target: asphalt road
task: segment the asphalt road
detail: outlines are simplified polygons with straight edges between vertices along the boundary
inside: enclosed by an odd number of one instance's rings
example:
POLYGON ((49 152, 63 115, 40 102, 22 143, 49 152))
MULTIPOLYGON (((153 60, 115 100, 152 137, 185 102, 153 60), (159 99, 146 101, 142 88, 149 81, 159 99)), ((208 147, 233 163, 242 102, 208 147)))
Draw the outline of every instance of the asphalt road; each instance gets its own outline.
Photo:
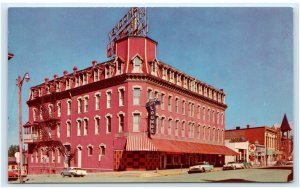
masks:
MULTIPOLYGON (((32 175, 28 176, 28 181, 25 183, 73 183, 105 183, 134 182, 132 183, 138 182, 161 183, 183 182, 187 183, 188 182, 234 182, 242 183, 247 182, 287 182, 287 176, 291 173, 291 169, 286 169, 266 168, 264 169, 251 169, 233 170, 212 172, 204 173, 200 173, 188 174, 185 172, 179 175, 158 176, 148 175, 150 176, 145 175, 139 176, 127 174, 121 175, 104 175, 90 174, 84 177, 64 177, 64 178, 59 175, 32 175)), ((12 183, 18 183, 16 182, 9 182, 12 183)))

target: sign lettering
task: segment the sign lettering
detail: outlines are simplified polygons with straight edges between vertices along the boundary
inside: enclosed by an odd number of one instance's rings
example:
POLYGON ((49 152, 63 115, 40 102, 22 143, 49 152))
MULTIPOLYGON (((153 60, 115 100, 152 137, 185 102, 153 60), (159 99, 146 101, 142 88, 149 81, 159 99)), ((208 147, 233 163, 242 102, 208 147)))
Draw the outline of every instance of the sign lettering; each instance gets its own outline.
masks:
POLYGON ((156 120, 155 122, 156 114, 156 105, 161 104, 159 103, 161 102, 156 99, 151 99, 153 100, 148 100, 150 101, 146 103, 146 107, 148 111, 148 121, 149 119, 148 128, 148 135, 150 139, 151 137, 151 135, 155 135, 156 131, 156 120))

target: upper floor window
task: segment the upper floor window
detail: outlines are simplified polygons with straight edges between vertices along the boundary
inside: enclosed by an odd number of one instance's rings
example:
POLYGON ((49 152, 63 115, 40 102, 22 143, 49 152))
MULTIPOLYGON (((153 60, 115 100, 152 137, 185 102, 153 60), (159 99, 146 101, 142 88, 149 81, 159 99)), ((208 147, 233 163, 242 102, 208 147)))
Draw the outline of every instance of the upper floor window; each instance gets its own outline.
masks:
POLYGON ((36 117, 37 111, 34 107, 33 109, 33 121, 36 121, 36 117))
POLYGON ((81 120, 77 120, 77 136, 81 136, 81 120))
POLYGON ((124 88, 120 88, 119 91, 119 106, 124 106, 124 88))
POLYGON ((88 110, 88 101, 89 97, 87 96, 85 96, 84 99, 84 112, 87 112, 88 110))
POLYGON ((70 80, 68 79, 66 79, 66 90, 70 89, 70 80))
POLYGON ((107 108, 111 108, 112 98, 112 92, 111 91, 107 91, 106 93, 107 101, 107 108))
POLYGON ((79 98, 77 100, 78 105, 77 103, 78 107, 78 113, 81 113, 82 111, 82 106, 83 108, 82 104, 82 100, 83 99, 79 98))
POLYGON ((136 73, 141 73, 142 72, 141 69, 142 60, 137 56, 133 59, 133 71, 131 72, 136 73))
POLYGON ((178 109, 179 103, 179 99, 177 97, 175 100, 175 112, 178 113, 179 113, 178 109))
POLYGON ((52 104, 48 105, 48 115, 50 119, 52 116, 52 105, 50 105, 52 104))
POLYGON ((133 116, 133 132, 139 132, 140 131, 139 127, 140 121, 140 114, 138 113, 134 113, 133 116))
POLYGON ((122 74, 122 62, 118 61, 116 63, 117 65, 116 66, 117 70, 116 68, 117 72, 116 73, 117 75, 122 74))
POLYGON ((83 132, 84 135, 88 135, 88 119, 83 119, 84 127, 84 134, 83 132))
POLYGON ((171 112, 172 110, 172 106, 171 102, 172 96, 169 96, 168 99, 168 111, 171 112))
POLYGON ((163 78, 162 76, 163 79, 167 79, 167 69, 165 68, 164 67, 162 71, 163 73, 163 78))
POLYGON ((172 119, 169 119, 168 122, 168 135, 171 135, 171 131, 172 127, 171 129, 172 125, 172 119))
POLYGON ((183 120, 182 124, 182 128, 181 133, 182 137, 185 137, 185 122, 183 120))
POLYGON ((57 105, 57 116, 60 117, 61 115, 61 102, 58 102, 57 105))
POLYGON ((42 96, 42 89, 40 87, 38 90, 38 96, 42 96))
POLYGON ((181 85, 181 77, 178 73, 176 79, 177 77, 177 85, 181 85))
POLYGON ((78 87, 80 84, 80 78, 81 77, 77 76, 75 78, 75 87, 78 87))
POLYGON ((164 100, 165 94, 161 94, 161 110, 164 110, 164 100))
POLYGON ((39 111, 40 116, 40 120, 43 120, 43 107, 41 105, 39 111))
POLYGON ((95 94, 95 109, 98 110, 100 109, 100 94, 95 94))
POLYGON ((60 138, 61 132, 61 127, 60 123, 57 123, 57 137, 60 138))
POLYGON ((182 103, 182 114, 185 115, 185 100, 183 100, 182 103))
POLYGON ((124 115, 123 114, 119 114, 119 133, 122 133, 124 130, 124 115))
POLYGON ((70 137, 71 133, 71 123, 69 122, 67 122, 67 137, 70 137))
POLYGON ((71 115, 71 102, 72 104, 71 100, 68 100, 67 103, 67 115, 71 115))
POLYGON ((165 118, 163 116, 161 119, 161 134, 164 134, 164 122, 165 118))
POLYGON ((82 75, 83 79, 83 85, 84 85, 88 83, 88 79, 86 78, 88 78, 87 74, 84 74, 82 75))
POLYGON ((153 71, 151 72, 155 74, 156 72, 156 63, 154 62, 153 61, 151 67, 153 68, 151 70, 153 71))
POLYGON ((106 79, 111 77, 110 72, 110 66, 106 66, 105 69, 105 77, 106 79))
POLYGON ((99 134, 100 126, 100 117, 96 117, 94 118, 95 120, 95 133, 96 135, 99 134))
POLYGON ((149 89, 147 91, 147 97, 148 101, 152 98, 151 93, 152 95, 152 91, 153 90, 149 89))
POLYGON ((140 105, 140 88, 134 88, 133 97, 133 105, 140 105))
POLYGON ((175 136, 178 136, 178 130, 179 124, 179 120, 176 120, 175 125, 175 136))
POLYGON ((111 115, 107 115, 106 118, 106 133, 110 133, 111 131, 111 123, 112 125, 111 120, 111 115))
POLYGON ((56 87, 56 92, 60 92, 60 83, 58 82, 55 83, 56 87))
POLYGON ((98 69, 95 69, 93 73, 95 74, 93 74, 94 76, 94 81, 98 81, 99 80, 99 76, 98 69))

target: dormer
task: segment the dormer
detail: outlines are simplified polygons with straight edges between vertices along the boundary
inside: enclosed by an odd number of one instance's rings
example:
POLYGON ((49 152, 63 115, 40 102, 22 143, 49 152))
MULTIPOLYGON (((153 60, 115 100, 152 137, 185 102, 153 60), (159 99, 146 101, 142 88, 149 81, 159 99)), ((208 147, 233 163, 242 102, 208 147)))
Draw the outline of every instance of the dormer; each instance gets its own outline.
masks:
POLYGON ((115 75, 120 75, 124 73, 124 65, 125 61, 119 57, 116 57, 114 62, 116 69, 115 75))
POLYGON ((151 75, 159 76, 158 75, 158 63, 157 59, 154 59, 154 60, 150 62, 150 71, 151 75))
POLYGON ((132 60, 131 62, 132 64, 132 71, 130 72, 135 73, 143 73, 142 66, 143 60, 139 54, 136 54, 132 60))

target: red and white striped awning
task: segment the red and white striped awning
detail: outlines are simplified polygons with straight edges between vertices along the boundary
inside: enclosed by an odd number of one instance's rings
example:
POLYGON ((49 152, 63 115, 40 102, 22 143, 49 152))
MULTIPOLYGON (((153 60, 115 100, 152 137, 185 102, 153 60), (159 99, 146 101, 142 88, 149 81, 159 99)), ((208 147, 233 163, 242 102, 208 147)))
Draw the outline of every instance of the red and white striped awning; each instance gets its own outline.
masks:
POLYGON ((126 151, 158 151, 158 150, 152 143, 149 138, 143 135, 131 135, 127 137, 126 147, 126 151))
POLYGON ((148 138, 146 135, 133 135, 127 137, 126 146, 126 151, 159 151, 163 152, 184 153, 195 153, 204 154, 227 155, 239 155, 238 153, 231 149, 225 146, 221 145, 206 144, 193 142, 181 141, 174 140, 160 139, 153 138, 153 139, 148 138))

